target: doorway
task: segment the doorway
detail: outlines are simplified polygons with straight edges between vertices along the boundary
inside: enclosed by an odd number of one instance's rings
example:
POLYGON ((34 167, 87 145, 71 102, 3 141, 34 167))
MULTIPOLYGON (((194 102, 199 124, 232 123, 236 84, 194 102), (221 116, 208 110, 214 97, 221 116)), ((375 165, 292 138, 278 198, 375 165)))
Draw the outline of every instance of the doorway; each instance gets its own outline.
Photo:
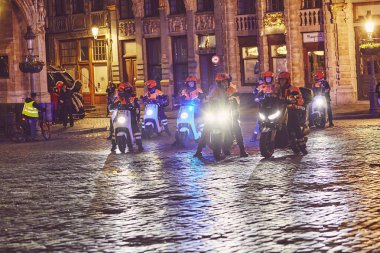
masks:
POLYGON ((304 57, 304 69, 305 83, 305 87, 311 88, 315 80, 314 79, 314 75, 317 71, 321 71, 325 72, 326 69, 325 64, 325 54, 323 41, 319 43, 305 43, 304 46, 303 59, 304 57))
POLYGON ((135 83, 137 79, 137 64, 136 57, 132 57, 130 58, 124 58, 124 66, 123 77, 123 81, 127 81, 129 83, 134 87, 135 87, 135 83))

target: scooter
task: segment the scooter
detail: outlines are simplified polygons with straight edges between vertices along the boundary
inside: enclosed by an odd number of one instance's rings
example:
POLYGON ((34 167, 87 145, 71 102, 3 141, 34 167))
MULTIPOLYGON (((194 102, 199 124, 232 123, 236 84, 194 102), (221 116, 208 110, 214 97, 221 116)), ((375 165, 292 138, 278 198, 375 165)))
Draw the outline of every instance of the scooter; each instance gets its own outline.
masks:
POLYGON ((133 150, 133 144, 136 142, 134 136, 132 128, 132 114, 130 106, 126 105, 121 105, 123 106, 119 106, 119 109, 113 109, 117 111, 112 111, 112 115, 114 131, 115 138, 116 144, 121 152, 124 153, 126 152, 126 147, 131 153, 133 150))
POLYGON ((220 160, 222 156, 222 151, 226 154, 230 152, 234 139, 232 132, 232 111, 226 106, 209 106, 205 112, 204 120, 207 128, 209 132, 209 137, 207 143, 210 148, 213 152, 214 157, 216 160, 220 160))
POLYGON ((315 125, 317 128, 321 128, 321 129, 325 128, 325 127, 327 120, 327 116, 326 118, 327 112, 327 104, 325 96, 319 94, 314 97, 311 107, 311 111, 310 120, 311 125, 315 125))
POLYGON ((155 100, 148 101, 144 97, 143 101, 146 105, 144 114, 143 119, 143 124, 142 128, 143 136, 149 138, 153 137, 154 134, 161 135, 162 132, 165 131, 165 127, 161 122, 159 118, 159 108, 164 106, 168 103, 167 98, 168 97, 162 97, 155 100))
POLYGON ((200 123, 196 124, 195 119, 195 110, 200 104, 194 101, 182 101, 179 111, 177 119, 176 132, 176 142, 181 145, 185 147, 190 141, 195 140, 199 140, 200 139, 204 124, 200 123))

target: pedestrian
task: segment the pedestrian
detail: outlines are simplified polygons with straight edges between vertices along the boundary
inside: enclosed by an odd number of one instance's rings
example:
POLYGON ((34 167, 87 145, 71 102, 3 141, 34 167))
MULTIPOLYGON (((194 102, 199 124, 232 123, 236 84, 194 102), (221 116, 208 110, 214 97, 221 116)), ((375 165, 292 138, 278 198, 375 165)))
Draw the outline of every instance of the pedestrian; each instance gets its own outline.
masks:
POLYGON ((73 127, 74 125, 73 115, 72 113, 73 107, 72 94, 71 89, 68 88, 66 83, 64 83, 62 87, 62 89, 59 95, 60 104, 61 104, 63 111, 63 119, 62 117, 64 127, 67 127, 67 121, 69 117, 70 123, 70 127, 73 127))
POLYGON ((325 79, 325 75, 323 71, 317 71, 314 76, 314 77, 316 81, 313 85, 313 92, 316 93, 318 93, 315 91, 319 88, 321 88, 322 95, 324 95, 326 100, 327 106, 327 110, 329 123, 329 127, 333 127, 334 126, 333 121, 332 111, 331 104, 331 100, 330 93, 331 89, 329 84, 325 79))
POLYGON ((378 100, 377 98, 379 108, 380 106, 380 82, 379 82, 376 87, 376 91, 375 91, 378 95, 378 100))
POLYGON ((110 82, 106 90, 107 94, 107 110, 106 117, 108 117, 110 110, 109 111, 109 106, 113 104, 116 94, 115 93, 116 89, 116 85, 114 83, 110 82))
POLYGON ((22 115, 26 118, 29 125, 30 131, 30 135, 31 141, 37 141, 36 136, 37 138, 37 121, 39 117, 39 111, 45 111, 45 109, 38 104, 35 100, 36 100, 37 93, 31 93, 31 96, 26 98, 24 104, 22 112, 22 115))

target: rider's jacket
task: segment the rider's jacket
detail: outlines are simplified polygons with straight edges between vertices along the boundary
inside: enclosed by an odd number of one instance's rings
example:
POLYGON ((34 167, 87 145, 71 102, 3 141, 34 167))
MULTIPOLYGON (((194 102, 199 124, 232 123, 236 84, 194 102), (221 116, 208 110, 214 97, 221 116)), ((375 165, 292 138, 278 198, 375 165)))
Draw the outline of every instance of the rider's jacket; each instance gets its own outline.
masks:
POLYGON ((22 114, 28 117, 33 118, 38 118, 39 116, 39 110, 42 110, 42 107, 36 102, 32 99, 30 98, 26 98, 24 104, 23 111, 22 109, 22 114))
POLYGON ((284 99, 292 103, 288 106, 289 108, 290 109, 303 109, 304 101, 302 97, 302 94, 299 88, 295 86, 291 85, 288 86, 288 87, 284 89, 280 89, 280 98, 284 99))
POLYGON ((149 91, 145 93, 145 97, 149 100, 156 100, 158 96, 163 96, 164 94, 161 90, 157 89, 156 89, 154 93, 150 93, 149 91))
POLYGON ((134 106, 135 108, 139 109, 140 105, 139 106, 138 100, 136 97, 136 96, 122 92, 116 91, 115 93, 115 97, 113 103, 116 104, 125 105, 129 104, 134 106))
POLYGON ((331 89, 329 83, 325 80, 321 80, 316 82, 314 82, 312 87, 314 94, 319 94, 323 95, 327 98, 329 99, 330 97, 330 91, 331 89))
POLYGON ((192 100, 199 98, 202 93, 203 95, 203 90, 200 88, 196 88, 195 90, 191 90, 187 89, 182 90, 181 95, 181 96, 185 98, 184 99, 189 101, 192 100))

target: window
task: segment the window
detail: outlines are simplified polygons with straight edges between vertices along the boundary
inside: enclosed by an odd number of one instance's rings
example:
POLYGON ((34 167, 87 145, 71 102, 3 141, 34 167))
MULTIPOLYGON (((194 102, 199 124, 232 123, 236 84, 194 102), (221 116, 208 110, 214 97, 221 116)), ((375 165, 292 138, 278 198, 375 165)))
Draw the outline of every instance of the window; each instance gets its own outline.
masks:
POLYGON ((76 64, 77 62, 77 42, 75 41, 68 41, 64 42, 61 42, 60 47, 60 53, 61 65, 66 64, 76 64))
POLYGON ((0 55, 0 78, 9 78, 9 65, 8 56, 6 55, 0 55))
POLYGON ((120 3, 120 18, 123 19, 133 19, 134 17, 132 6, 133 5, 132 0, 121 0, 120 3))
POLYGON ((160 82, 162 78, 161 59, 161 43, 159 38, 157 39, 147 39, 146 42, 147 59, 149 60, 147 61, 148 67, 148 79, 150 79, 154 80, 158 83, 160 82))
POLYGON ((148 17, 158 17, 159 15, 159 0, 145 0, 144 4, 145 16, 148 17))
POLYGON ((198 0, 197 3, 197 8, 198 12, 200 12, 213 11, 214 9, 214 4, 213 0, 198 0))
POLYGON ((92 0, 91 3, 91 7, 92 5, 91 10, 94 11, 102 11, 104 6, 103 4, 103 0, 92 0))
POLYGON ((84 7, 84 0, 72 0, 73 6, 73 14, 85 13, 83 12, 85 12, 84 7))
POLYGON ((267 12, 280 12, 284 11, 284 1, 282 0, 267 0, 267 12))
POLYGON ((172 38, 173 56, 173 68, 175 89, 174 94, 178 94, 182 89, 184 83, 188 74, 188 56, 187 41, 187 37, 182 36, 180 37, 174 37, 172 38))
POLYGON ((302 10, 303 9, 308 9, 321 8, 322 6, 322 0, 303 0, 302 10))
POLYGON ((242 57, 243 77, 243 84, 247 85, 248 84, 258 83, 260 72, 258 56, 259 57, 258 47, 256 46, 251 46, 249 47, 242 47, 241 50, 242 57))
POLYGON ((55 3, 55 8, 56 16, 62 16, 66 15, 66 0, 56 0, 55 3))
POLYGON ((81 40, 80 43, 80 61, 89 61, 89 51, 88 40, 81 40))
POLYGON ((183 0, 170 0, 170 14, 182 14, 186 13, 185 5, 184 4, 183 0))
POLYGON ((255 14, 256 14, 256 0, 238 0, 238 15, 255 14))
POLYGON ((96 61, 106 61, 107 59, 107 44, 106 40, 96 40, 94 41, 93 54, 93 60, 96 61))

